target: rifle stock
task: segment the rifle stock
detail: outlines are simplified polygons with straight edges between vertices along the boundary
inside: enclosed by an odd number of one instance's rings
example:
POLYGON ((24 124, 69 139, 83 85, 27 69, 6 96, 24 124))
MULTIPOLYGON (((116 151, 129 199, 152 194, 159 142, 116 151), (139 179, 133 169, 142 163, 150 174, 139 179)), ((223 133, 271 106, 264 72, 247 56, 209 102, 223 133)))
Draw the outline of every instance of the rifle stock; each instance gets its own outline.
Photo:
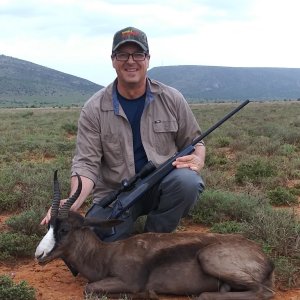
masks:
POLYGON ((235 114, 251 101, 246 100, 236 108, 225 116, 219 121, 214 125, 198 137, 194 139, 192 143, 182 150, 180 152, 176 153, 165 162, 156 168, 153 167, 153 162, 148 162, 151 166, 149 169, 148 163, 146 166, 147 172, 141 171, 145 176, 138 174, 128 181, 124 181, 121 188, 117 191, 111 193, 100 201, 99 205, 105 207, 115 201, 112 210, 110 217, 111 219, 120 217, 123 213, 136 203, 143 195, 163 178, 167 175, 175 168, 172 164, 177 158, 188 155, 194 152, 195 150, 194 146, 235 114))

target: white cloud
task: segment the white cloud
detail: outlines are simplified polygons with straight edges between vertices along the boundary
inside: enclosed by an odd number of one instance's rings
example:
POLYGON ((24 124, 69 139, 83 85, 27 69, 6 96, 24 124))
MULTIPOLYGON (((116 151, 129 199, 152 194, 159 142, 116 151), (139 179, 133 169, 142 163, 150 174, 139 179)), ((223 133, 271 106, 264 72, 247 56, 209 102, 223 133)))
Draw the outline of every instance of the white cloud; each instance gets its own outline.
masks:
POLYGON ((111 66, 110 55, 113 34, 118 30, 127 26, 136 26, 147 33, 150 46, 151 58, 150 67, 162 65, 196 64, 209 65, 245 66, 300 67, 298 30, 299 26, 298 16, 299 8, 298 0, 183 0, 150 1, 92 0, 0 0, 0 53, 27 60, 106 85, 115 78, 115 73, 111 66))

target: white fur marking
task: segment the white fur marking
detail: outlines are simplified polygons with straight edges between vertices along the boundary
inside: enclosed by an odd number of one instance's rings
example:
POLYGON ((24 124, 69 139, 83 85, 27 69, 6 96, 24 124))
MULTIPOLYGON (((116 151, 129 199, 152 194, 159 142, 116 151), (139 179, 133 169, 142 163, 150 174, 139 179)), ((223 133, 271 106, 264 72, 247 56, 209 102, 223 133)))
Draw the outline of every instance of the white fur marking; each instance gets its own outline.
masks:
POLYGON ((47 254, 51 252, 54 247, 55 243, 54 235, 54 231, 52 225, 50 225, 50 227, 47 233, 41 241, 37 247, 35 254, 35 255, 36 258, 41 257, 43 258, 48 255, 47 254))

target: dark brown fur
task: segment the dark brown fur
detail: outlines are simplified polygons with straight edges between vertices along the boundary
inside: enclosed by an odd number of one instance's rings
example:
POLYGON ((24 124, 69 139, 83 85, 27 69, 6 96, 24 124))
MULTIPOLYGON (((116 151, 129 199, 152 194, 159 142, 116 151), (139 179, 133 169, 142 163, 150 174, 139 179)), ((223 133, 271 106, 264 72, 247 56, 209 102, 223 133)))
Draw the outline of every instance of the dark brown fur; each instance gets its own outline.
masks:
POLYGON ((125 240, 109 243, 105 243, 99 240, 89 227, 89 220, 79 216, 71 212, 68 219, 57 222, 56 234, 61 238, 56 247, 46 258, 40 260, 41 263, 47 263, 56 258, 62 257, 90 281, 86 288, 87 292, 114 294, 114 295, 128 293, 144 299, 155 298, 155 294, 198 295, 200 300, 263 300, 272 298, 273 276, 273 265, 260 249, 257 244, 239 235, 228 235, 204 233, 148 233, 137 235, 125 240), (67 234, 60 234, 60 227, 66 226, 66 222, 71 229, 67 234))

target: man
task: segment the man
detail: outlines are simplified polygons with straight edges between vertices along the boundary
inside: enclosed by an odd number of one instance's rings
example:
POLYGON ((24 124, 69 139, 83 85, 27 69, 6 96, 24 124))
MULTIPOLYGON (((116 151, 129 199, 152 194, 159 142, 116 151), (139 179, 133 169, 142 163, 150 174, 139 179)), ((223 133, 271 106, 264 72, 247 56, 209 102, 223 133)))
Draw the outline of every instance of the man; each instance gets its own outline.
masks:
MULTIPOLYGON (((76 190, 77 184, 76 171, 81 177, 83 185, 81 194, 70 209, 77 211, 88 196, 93 193, 93 205, 86 215, 104 219, 110 215, 111 207, 104 209, 96 204, 110 192, 119 188, 121 181, 133 177, 150 160, 157 166, 165 161, 174 154, 192 142, 201 132, 192 112, 183 96, 176 90, 161 83, 147 78, 150 56, 146 34, 140 30, 133 27, 129 27, 119 31, 114 35, 111 60, 118 77, 114 82, 91 97, 84 106, 79 117, 76 150, 72 165, 71 194, 76 190)), ((122 216, 124 222, 117 226, 114 234, 96 232, 103 240, 110 241, 126 238, 132 233, 135 220, 142 215, 147 215, 144 232, 170 232, 175 230, 181 218, 186 216, 197 200, 204 187, 203 182, 199 174, 204 165, 205 155, 205 147, 203 143, 196 144, 194 153, 177 159, 173 164, 176 168, 158 184, 144 195, 129 211, 122 216)), ((46 216, 40 224, 48 224, 50 217, 50 210, 46 216)))

